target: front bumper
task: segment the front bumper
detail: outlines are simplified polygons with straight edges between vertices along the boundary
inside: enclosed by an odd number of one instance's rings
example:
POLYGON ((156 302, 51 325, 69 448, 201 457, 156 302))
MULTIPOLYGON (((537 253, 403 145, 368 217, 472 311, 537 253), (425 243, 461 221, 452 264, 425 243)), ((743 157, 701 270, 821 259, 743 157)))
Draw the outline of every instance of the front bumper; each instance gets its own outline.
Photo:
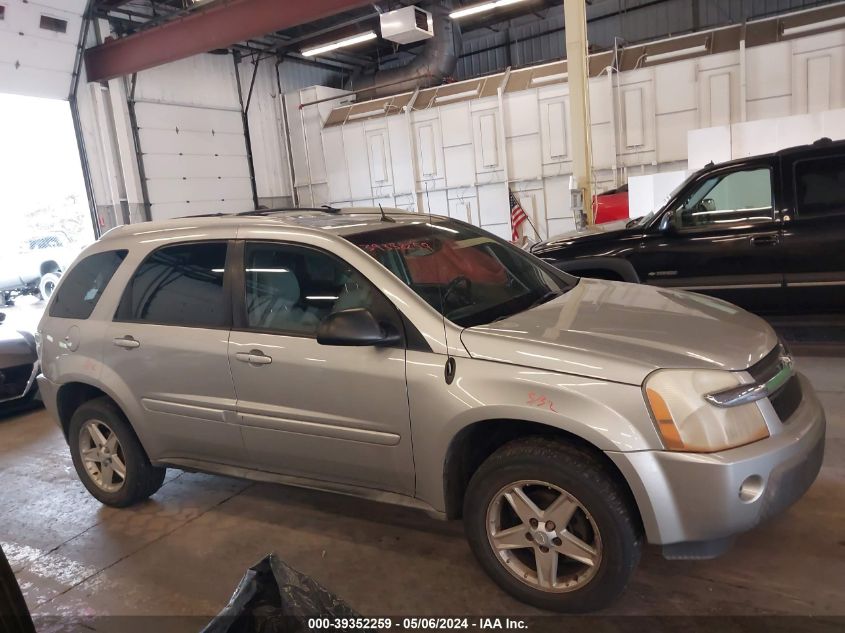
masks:
POLYGON ((751 529, 761 522, 784 511, 804 494, 816 478, 823 459, 826 422, 823 409, 807 379, 799 373, 803 397, 795 411, 784 423, 776 422, 776 431, 769 438, 744 446, 717 453, 697 454, 666 451, 614 452, 607 453, 627 479, 639 507, 648 542, 661 545, 722 542, 736 534, 751 529), (750 477, 757 477, 759 494, 747 500, 740 499, 740 489, 750 477))
POLYGON ((61 427, 60 418, 57 405, 57 396, 59 385, 51 381, 42 374, 38 374, 37 379, 38 385, 42 400, 46 408, 57 424, 61 427))

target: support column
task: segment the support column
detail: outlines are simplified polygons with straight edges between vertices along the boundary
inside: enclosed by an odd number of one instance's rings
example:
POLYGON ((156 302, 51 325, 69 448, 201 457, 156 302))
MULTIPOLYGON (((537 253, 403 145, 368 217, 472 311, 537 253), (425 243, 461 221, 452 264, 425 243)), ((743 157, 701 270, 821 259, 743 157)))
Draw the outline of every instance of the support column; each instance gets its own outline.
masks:
POLYGON ((573 175, 577 182, 577 189, 581 191, 588 224, 593 224, 591 175, 592 171, 591 150, 591 133, 589 99, 589 85, 586 10, 585 0, 564 0, 565 29, 568 79, 570 95, 570 126, 572 131, 573 175))

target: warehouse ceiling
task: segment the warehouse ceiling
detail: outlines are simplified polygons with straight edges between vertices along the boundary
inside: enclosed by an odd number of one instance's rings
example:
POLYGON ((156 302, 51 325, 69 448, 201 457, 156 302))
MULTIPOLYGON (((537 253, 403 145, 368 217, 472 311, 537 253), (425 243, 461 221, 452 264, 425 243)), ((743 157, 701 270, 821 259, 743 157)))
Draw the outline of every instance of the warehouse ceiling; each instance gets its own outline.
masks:
MULTIPOLYGON (((223 43, 215 52, 236 51, 249 56, 288 58, 338 71, 348 75, 372 74, 378 70, 405 65, 423 51, 424 42, 400 45, 378 37, 353 47, 305 58, 300 51, 378 29, 380 13, 413 4, 426 8, 432 1, 395 0, 373 3, 351 0, 316 0, 310 3, 293 3, 280 10, 276 4, 272 10, 278 13, 305 6, 314 7, 315 16, 325 4, 323 16, 273 30, 261 30, 259 35, 223 43)), ((608 50, 618 41, 623 45, 727 25, 784 12, 830 4, 832 0, 764 0, 753 3, 740 3, 723 0, 704 2, 695 0, 588 0, 588 20, 593 51, 608 50)), ((462 18, 459 22, 464 42, 493 41, 488 47, 464 46, 463 58, 489 51, 506 51, 485 65, 460 66, 462 78, 500 70, 505 66, 517 67, 563 57, 562 0, 520 0, 493 10, 462 18), (522 54, 511 60, 511 49, 515 47, 522 54), (554 44, 543 48, 543 37, 554 44)), ((117 40, 187 22, 203 13, 210 13, 236 4, 249 5, 251 0, 94 0, 93 9, 95 16, 107 19, 117 40)), ((442 0, 455 9, 479 4, 483 0, 442 0)), ((115 75, 105 71, 98 74, 104 78, 115 75)), ((253 0, 254 4, 261 4, 264 0, 253 0)))

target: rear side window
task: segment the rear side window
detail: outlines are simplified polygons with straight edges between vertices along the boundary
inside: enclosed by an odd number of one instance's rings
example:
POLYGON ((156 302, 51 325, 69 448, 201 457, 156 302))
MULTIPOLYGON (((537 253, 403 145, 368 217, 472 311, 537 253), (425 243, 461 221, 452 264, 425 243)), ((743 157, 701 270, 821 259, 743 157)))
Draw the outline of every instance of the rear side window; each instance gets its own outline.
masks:
POLYGON ((115 272, 127 255, 127 250, 117 250, 93 254, 83 259, 66 274, 53 299, 50 308, 50 317, 85 319, 89 317, 115 272))
POLYGON ((845 215, 845 156, 836 156, 822 159, 807 160, 798 162, 795 167, 795 183, 797 214, 798 218, 812 218, 836 215, 845 215))
POLYGON ((117 320, 192 327, 213 328, 228 326, 230 321, 230 310, 223 283, 227 249, 226 242, 182 244, 161 248, 150 255, 138 268, 127 286, 118 311, 117 320))

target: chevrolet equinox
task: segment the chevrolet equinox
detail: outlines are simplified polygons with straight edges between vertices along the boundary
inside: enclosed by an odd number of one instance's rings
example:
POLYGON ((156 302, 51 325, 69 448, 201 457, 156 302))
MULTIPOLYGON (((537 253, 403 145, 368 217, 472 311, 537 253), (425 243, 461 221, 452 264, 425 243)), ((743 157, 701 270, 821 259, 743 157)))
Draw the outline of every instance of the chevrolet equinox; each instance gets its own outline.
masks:
POLYGON ((661 546, 667 558, 704 558, 721 554, 737 534, 786 509, 808 489, 821 467, 826 419, 814 392, 766 322, 722 300, 683 291, 574 277, 476 227, 451 219, 396 210, 324 208, 176 219, 118 227, 87 248, 61 279, 39 326, 40 390, 68 442, 78 477, 93 496, 108 506, 129 506, 157 492, 169 466, 325 490, 421 508, 441 518, 463 518, 470 548, 491 578, 519 600, 547 609, 574 612, 601 609, 621 593, 637 564, 644 541, 661 546))

